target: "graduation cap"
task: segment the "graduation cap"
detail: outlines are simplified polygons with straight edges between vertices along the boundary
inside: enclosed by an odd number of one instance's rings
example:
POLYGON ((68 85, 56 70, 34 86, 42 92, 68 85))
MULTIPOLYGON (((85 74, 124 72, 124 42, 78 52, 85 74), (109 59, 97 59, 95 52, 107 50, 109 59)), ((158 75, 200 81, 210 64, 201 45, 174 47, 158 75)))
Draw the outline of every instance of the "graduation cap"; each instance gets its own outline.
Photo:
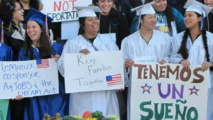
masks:
POLYGON ((37 10, 33 8, 31 8, 27 15, 25 19, 26 22, 31 20, 39 22, 46 30, 47 35, 49 36, 48 28, 48 24, 50 24, 51 23, 53 19, 52 18, 37 10))
POLYGON ((78 11, 78 16, 79 18, 84 17, 96 17, 96 16, 95 12, 102 12, 99 8, 98 6, 75 6, 74 8, 78 10, 79 12, 78 11))
POLYGON ((1 32, 1 39, 0 44, 4 44, 4 33, 3 30, 4 32, 3 28, 3 24, 4 24, 2 20, 0 18, 0 22, 1 32))
POLYGON ((153 1, 154 2, 150 2, 146 4, 144 4, 135 8, 131 9, 131 13, 132 12, 136 11, 136 14, 139 16, 147 14, 155 14, 156 13, 152 6, 152 5, 156 3, 153 1))
POLYGON ((136 11, 136 15, 139 16, 139 20, 138 21, 136 30, 140 29, 139 28, 141 17, 140 18, 141 15, 152 14, 156 14, 155 10, 153 9, 152 5, 156 3, 153 1, 154 2, 150 2, 142 5, 135 8, 131 9, 131 13, 132 12, 136 11))
POLYGON ((184 6, 185 9, 186 7, 186 11, 193 11, 201 15, 202 16, 201 25, 200 29, 203 30, 204 24, 204 18, 208 15, 212 8, 195 0, 188 0, 184 6))
POLYGON ((193 11, 201 15, 203 15, 204 18, 208 15, 212 8, 195 0, 188 0, 184 6, 185 9, 186 7, 186 11, 193 11))

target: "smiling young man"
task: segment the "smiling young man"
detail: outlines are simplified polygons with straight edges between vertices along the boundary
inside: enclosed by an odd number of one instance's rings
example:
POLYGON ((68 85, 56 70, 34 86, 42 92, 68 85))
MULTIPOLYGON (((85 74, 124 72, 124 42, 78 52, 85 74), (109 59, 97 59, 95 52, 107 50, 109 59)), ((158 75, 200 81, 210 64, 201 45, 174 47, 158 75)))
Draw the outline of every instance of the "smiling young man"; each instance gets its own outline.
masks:
POLYGON ((120 48, 121 42, 123 38, 129 35, 129 26, 125 16, 124 16, 122 12, 120 12, 113 8, 113 7, 115 0, 95 0, 96 4, 101 10, 103 12, 99 13, 101 14, 97 13, 97 17, 99 18, 100 22, 100 28, 99 32, 102 33, 111 34, 115 34, 115 38, 112 39, 116 39, 116 43, 119 48, 120 48))

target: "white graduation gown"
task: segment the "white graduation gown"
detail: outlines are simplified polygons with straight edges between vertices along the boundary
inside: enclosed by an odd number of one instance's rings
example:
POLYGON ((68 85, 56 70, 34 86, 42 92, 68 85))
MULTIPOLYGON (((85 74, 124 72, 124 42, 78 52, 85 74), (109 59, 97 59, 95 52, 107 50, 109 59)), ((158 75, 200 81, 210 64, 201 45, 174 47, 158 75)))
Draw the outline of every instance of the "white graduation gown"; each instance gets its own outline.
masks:
MULTIPOLYGON (((153 30, 153 34, 148 44, 141 36, 139 31, 137 31, 134 33, 125 38, 122 42, 121 49, 123 53, 123 57, 124 61, 124 63, 126 59, 130 59, 134 61, 135 62, 152 62, 157 63, 161 61, 162 60, 166 60, 164 61, 169 62, 169 57, 171 48, 170 37, 168 34, 155 30, 153 30)), ((125 83, 127 88, 128 86, 128 120, 130 120, 130 107, 131 85, 131 74, 129 78, 130 80, 127 79, 128 74, 130 73, 130 69, 127 70, 129 71, 125 71, 125 83)))
MULTIPOLYGON (((104 116, 111 114, 115 114, 119 116, 119 106, 115 90, 108 90, 104 91, 84 92, 78 93, 74 93, 70 94, 69 114, 72 116, 75 115, 80 115, 82 116, 85 111, 89 111, 94 112, 98 110, 98 111, 102 111, 104 116)), ((83 49, 88 49, 92 54, 92 52, 96 52, 95 50, 89 42, 84 39, 81 35, 80 35, 75 38, 71 40, 68 40, 64 47, 62 54, 59 60, 58 61, 58 68, 60 73, 64 76, 64 54, 69 53, 78 53, 83 49)), ((115 42, 107 35, 98 34, 93 43, 93 44, 98 50, 99 51, 116 51, 119 49, 118 48, 115 42)))
MULTIPOLYGON (((193 43, 189 35, 187 39, 186 45, 188 52, 188 59, 187 59, 190 63, 190 65, 202 65, 203 62, 207 61, 206 57, 205 50, 203 43, 202 35, 200 35, 193 43)), ((175 63, 179 64, 181 60, 183 60, 182 56, 181 55, 177 53, 181 45, 182 40, 184 33, 185 32, 181 32, 175 37, 172 43, 172 50, 170 60, 171 63, 175 63)), ((209 120, 213 120, 213 72, 210 72, 209 86, 208 93, 208 106, 207 119, 209 120)), ((213 34, 207 31, 206 32, 208 49, 210 58, 210 62, 213 62, 213 53, 212 55, 213 49, 213 34)))

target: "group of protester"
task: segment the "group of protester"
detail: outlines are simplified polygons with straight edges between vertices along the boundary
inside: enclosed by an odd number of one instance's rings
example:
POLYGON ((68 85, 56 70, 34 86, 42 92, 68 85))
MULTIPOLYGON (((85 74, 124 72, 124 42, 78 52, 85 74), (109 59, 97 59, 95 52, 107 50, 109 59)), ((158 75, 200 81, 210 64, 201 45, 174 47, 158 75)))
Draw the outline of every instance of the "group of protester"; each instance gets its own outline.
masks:
MULTIPOLYGON (((213 29, 210 25, 212 20, 213 6, 213 0, 204 0, 205 5, 195 0, 188 0, 185 5, 186 11, 183 16, 178 10, 168 5, 166 0, 142 0, 143 5, 138 5, 139 7, 133 8, 130 14, 131 7, 127 0, 93 0, 93 5, 100 9, 95 12, 92 6, 78 9, 78 14, 80 26, 79 31, 79 35, 73 39, 68 40, 64 46, 52 41, 46 24, 51 27, 52 18, 48 17, 46 22, 46 15, 40 12, 42 8, 42 4, 35 0, 1 0, 0 7, 0 19, 3 21, 2 28, 4 34, 0 44, 0 61, 17 61, 34 60, 48 58, 55 58, 58 65, 59 75, 59 94, 54 95, 26 98, 18 95, 14 100, 10 100, 7 119, 18 120, 41 120, 46 112, 52 117, 58 112, 62 117, 66 115, 81 115, 86 111, 102 111, 103 115, 114 114, 118 115, 121 120, 130 119, 129 109, 130 111, 131 69, 135 62, 152 62, 161 64, 170 63, 182 64, 185 69, 190 69, 190 65, 201 65, 203 71, 213 68, 213 33, 213 29), (116 51, 120 49, 123 53, 125 81, 125 90, 111 90, 65 94, 64 75, 64 54, 71 53, 79 53, 88 54, 100 51, 116 51), (127 109, 121 105, 122 100, 127 101, 127 109), (129 111, 125 114, 125 110, 129 111)), ((212 104, 213 96, 212 94, 213 74, 211 70, 210 75, 208 98, 208 120, 213 119, 213 113, 212 104)))

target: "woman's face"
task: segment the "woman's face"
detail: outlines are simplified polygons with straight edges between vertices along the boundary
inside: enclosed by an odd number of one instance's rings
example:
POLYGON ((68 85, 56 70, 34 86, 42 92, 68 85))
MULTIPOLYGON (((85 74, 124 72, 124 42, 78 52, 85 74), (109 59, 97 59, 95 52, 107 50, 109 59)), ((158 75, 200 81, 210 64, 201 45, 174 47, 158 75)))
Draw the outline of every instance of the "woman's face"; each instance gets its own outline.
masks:
POLYGON ((152 30, 155 29, 156 21, 157 23, 156 16, 155 14, 147 14, 147 16, 146 14, 142 20, 141 18, 142 25, 141 29, 142 27, 148 30, 152 30))
POLYGON ((23 18, 24 14, 24 11, 18 2, 15 2, 15 6, 13 14, 13 20, 16 24, 17 23, 24 21, 24 16, 23 18))
POLYGON ((102 10, 101 14, 106 15, 108 15, 114 3, 113 0, 98 0, 97 4, 100 9, 102 10))
POLYGON ((186 11, 184 16, 184 20, 186 27, 186 28, 191 29, 195 27, 199 26, 199 22, 201 21, 202 17, 200 16, 199 18, 196 13, 192 11, 186 11))
POLYGON ((42 31, 38 23, 32 20, 31 20, 27 22, 27 31, 26 29, 27 33, 27 34, 33 42, 33 43, 37 43, 40 38, 42 31))
POLYGON ((99 29, 99 27, 100 23, 98 18, 96 17, 86 17, 85 22, 85 26, 83 27, 84 29, 85 34, 89 34, 93 35, 98 33, 99 29))
POLYGON ((153 8, 156 10, 154 11, 160 12, 164 12, 167 6, 167 0, 152 0, 155 1, 155 5, 154 3, 153 8))

